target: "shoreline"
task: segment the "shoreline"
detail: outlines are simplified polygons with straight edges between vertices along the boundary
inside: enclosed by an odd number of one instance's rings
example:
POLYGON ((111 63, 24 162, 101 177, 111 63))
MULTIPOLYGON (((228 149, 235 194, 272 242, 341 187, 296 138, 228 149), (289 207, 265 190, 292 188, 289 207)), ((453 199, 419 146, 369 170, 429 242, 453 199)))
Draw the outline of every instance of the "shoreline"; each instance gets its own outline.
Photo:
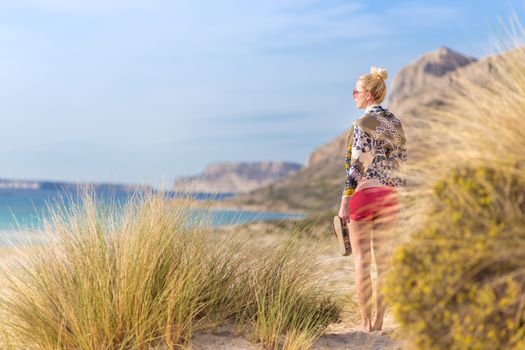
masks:
POLYGON ((175 199, 169 199, 174 203, 180 202, 187 204, 190 208, 207 209, 225 210, 234 211, 239 211, 260 212, 269 213, 297 215, 304 215, 305 217, 309 214, 303 210, 293 209, 275 208, 271 208, 268 206, 259 205, 255 204, 236 204, 226 200, 220 200, 216 201, 210 200, 196 200, 188 202, 182 201, 175 199))

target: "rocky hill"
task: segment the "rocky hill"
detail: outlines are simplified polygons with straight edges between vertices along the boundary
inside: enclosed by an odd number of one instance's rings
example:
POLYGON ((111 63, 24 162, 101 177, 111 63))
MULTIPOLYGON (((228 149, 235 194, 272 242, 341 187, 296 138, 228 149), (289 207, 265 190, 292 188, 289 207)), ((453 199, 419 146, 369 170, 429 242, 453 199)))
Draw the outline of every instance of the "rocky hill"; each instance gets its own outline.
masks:
POLYGON ((0 192, 3 194, 13 191, 23 190, 26 191, 51 191, 72 192, 76 192, 80 190, 91 190, 99 192, 113 193, 118 192, 126 192, 149 191, 153 190, 152 186, 146 185, 123 184, 101 183, 88 183, 41 181, 35 180, 30 180, 10 179, 0 178, 0 192))
POLYGON ((281 179, 291 175, 299 170, 302 166, 296 163, 273 161, 275 162, 229 163, 214 163, 209 165, 201 175, 179 178, 174 181, 173 191, 210 192, 219 193, 224 192, 245 193, 270 184, 281 179))
POLYGON ((441 90, 450 84, 450 73, 477 61, 477 59, 465 56, 446 47, 441 47, 430 53, 424 55, 412 63, 404 67, 394 76, 389 93, 390 109, 398 113, 404 114, 404 112, 412 110, 416 104, 420 105, 429 102, 433 99, 440 101, 442 96, 436 95, 436 86, 441 90))
MULTIPOLYGON (((411 132, 428 113, 428 108, 437 108, 444 110, 451 108, 447 103, 447 95, 459 93, 459 82, 467 80, 482 85, 491 79, 495 79, 497 74, 493 68, 493 62, 502 56, 491 56, 479 60, 461 54, 445 47, 441 47, 436 50, 420 57, 397 73, 392 82, 388 108, 402 121, 408 142, 409 158, 417 157, 417 151, 410 148, 411 132)), ((274 183, 234 199, 230 203, 238 206, 251 205, 274 210, 286 210, 321 211, 338 209, 345 176, 343 163, 347 130, 312 152, 305 167, 296 173, 274 183)))

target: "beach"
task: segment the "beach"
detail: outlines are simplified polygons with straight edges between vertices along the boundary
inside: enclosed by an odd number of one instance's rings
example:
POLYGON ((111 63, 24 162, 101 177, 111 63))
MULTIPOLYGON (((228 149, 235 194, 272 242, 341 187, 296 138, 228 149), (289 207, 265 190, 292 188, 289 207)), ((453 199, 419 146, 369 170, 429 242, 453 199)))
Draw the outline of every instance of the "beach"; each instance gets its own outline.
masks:
MULTIPOLYGON (((357 306, 354 302, 353 261, 353 256, 344 257, 339 254, 335 237, 327 236, 325 232, 320 232, 327 228, 322 223, 313 227, 312 235, 316 235, 320 238, 318 242, 305 242, 305 244, 314 244, 319 245, 320 253, 317 258, 319 268, 326 277, 325 288, 337 291, 345 301, 345 307, 342 314, 342 322, 330 324, 319 339, 317 339, 311 349, 316 350, 328 349, 332 350, 355 349, 374 350, 401 349, 402 341, 395 339, 397 326, 390 312, 386 314, 384 322, 383 332, 366 333, 359 330, 359 318, 357 306)), ((247 339, 249 335, 240 336, 231 325, 226 324, 216 329, 205 332, 200 332, 195 335, 191 343, 194 349, 203 349, 239 350, 243 349, 256 350, 265 349, 260 345, 250 343, 247 339)), ((260 222, 243 225, 232 225, 221 229, 222 233, 231 233, 235 232, 247 235, 249 239, 257 244, 263 245, 278 241, 281 237, 277 234, 276 222, 260 222)), ((288 221, 289 229, 294 226, 293 221, 288 221)))
MULTIPOLYGON (((365 333, 358 330, 359 319, 356 306, 353 301, 353 262, 352 257, 343 257, 338 254, 335 238, 319 233, 320 240, 305 240, 306 245, 318 245, 320 253, 317 257, 318 267, 326 277, 325 288, 337 291, 345 301, 341 322, 330 324, 326 329, 321 337, 316 340, 311 349, 372 349, 376 350, 387 349, 401 349, 400 342, 392 339, 397 326, 388 312, 384 326, 384 334, 377 333, 365 333)), ((189 344, 191 349, 227 349, 236 350, 247 349, 254 350, 265 349, 262 345, 254 342, 249 333, 245 330, 236 329, 233 323, 226 322, 212 329, 195 332, 189 344)), ((283 225, 283 222, 259 222, 250 224, 234 225, 215 228, 218 234, 232 234, 245 235, 252 243, 262 246, 277 242, 282 238, 282 233, 277 235, 276 225, 283 225)), ((0 265, 5 263, 11 258, 15 258, 16 248, 10 247, 0 247, 0 265)), ((294 222, 288 222, 289 226, 294 222)))

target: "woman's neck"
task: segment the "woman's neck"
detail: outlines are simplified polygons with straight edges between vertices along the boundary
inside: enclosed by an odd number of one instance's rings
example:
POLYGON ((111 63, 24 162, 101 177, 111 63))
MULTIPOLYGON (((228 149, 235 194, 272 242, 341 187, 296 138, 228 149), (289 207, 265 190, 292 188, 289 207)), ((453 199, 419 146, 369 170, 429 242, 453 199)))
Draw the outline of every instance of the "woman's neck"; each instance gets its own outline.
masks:
POLYGON ((366 112, 368 112, 371 108, 381 105, 378 103, 374 103, 376 102, 372 103, 366 106, 365 111, 366 112))

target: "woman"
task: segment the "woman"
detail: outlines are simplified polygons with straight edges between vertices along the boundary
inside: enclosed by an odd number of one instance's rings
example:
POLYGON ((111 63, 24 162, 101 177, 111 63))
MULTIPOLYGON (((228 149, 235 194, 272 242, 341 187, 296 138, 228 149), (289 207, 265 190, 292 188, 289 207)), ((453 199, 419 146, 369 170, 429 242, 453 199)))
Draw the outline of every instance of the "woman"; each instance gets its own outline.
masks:
POLYGON ((349 137, 345 164, 347 175, 339 212, 339 216, 348 224, 355 268, 355 285, 357 299, 362 319, 362 330, 368 332, 381 330, 386 307, 381 291, 381 284, 384 274, 390 263, 389 240, 393 228, 397 222, 398 204, 395 187, 405 186, 404 180, 398 176, 397 171, 406 158, 405 138, 400 120, 380 105, 386 96, 386 85, 387 73, 385 69, 372 67, 370 74, 360 76, 355 85, 353 96, 357 108, 365 110, 364 114, 354 122, 349 137), (375 304, 376 315, 372 320, 372 287, 370 269, 373 254, 377 269, 376 297, 375 304))

